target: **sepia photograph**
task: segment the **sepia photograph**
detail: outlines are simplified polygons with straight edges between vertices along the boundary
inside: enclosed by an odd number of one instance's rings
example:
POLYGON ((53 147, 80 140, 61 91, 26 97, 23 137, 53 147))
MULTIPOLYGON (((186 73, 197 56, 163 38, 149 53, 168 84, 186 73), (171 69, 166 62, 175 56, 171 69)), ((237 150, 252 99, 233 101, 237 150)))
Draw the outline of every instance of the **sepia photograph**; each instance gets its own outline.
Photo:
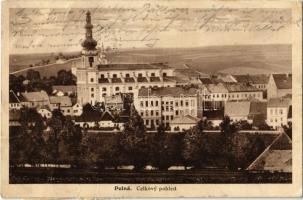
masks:
MULTIPOLYGON (((98 3, 86 3, 84 7, 62 1, 63 7, 52 8, 51 4, 29 4, 7 7, 7 45, 5 49, 8 61, 6 66, 8 90, 4 90, 8 99, 6 114, 8 118, 7 148, 8 154, 8 185, 53 184, 99 184, 114 184, 113 191, 154 191, 171 192, 178 191, 176 184, 190 185, 229 184, 261 185, 276 184, 291 185, 294 180, 293 137, 297 138, 296 144, 301 146, 302 134, 293 128, 293 116, 302 115, 293 98, 302 99, 293 89, 293 82, 298 80, 294 65, 294 27, 301 30, 302 17, 296 18, 292 4, 287 6, 267 7, 257 4, 252 5, 215 3, 201 6, 177 1, 135 1, 123 2, 106 0, 98 3), (133 188, 128 184, 141 184, 133 188), (162 184, 157 186, 148 184, 162 184)), ((295 124, 298 131, 302 125, 295 124)))

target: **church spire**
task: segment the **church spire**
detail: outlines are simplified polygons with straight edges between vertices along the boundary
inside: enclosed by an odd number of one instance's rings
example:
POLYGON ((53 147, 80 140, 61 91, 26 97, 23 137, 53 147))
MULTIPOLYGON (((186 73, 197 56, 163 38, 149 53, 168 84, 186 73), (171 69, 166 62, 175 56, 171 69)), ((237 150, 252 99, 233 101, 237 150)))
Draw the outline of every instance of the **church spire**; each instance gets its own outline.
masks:
POLYGON ((82 43, 82 46, 84 50, 96 50, 97 42, 97 41, 93 39, 92 32, 93 26, 91 22, 91 15, 89 11, 87 11, 86 16, 86 23, 84 27, 86 30, 85 39, 82 43))

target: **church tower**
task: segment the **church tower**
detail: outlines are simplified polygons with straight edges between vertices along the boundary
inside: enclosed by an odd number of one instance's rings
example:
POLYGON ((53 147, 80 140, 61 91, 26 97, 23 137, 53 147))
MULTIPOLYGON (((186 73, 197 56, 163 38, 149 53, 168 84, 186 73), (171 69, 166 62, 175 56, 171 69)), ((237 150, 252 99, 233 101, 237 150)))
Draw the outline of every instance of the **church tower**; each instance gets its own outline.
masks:
POLYGON ((82 43, 83 50, 82 51, 82 66, 86 68, 93 68, 97 65, 98 61, 98 50, 96 49, 97 43, 97 41, 93 39, 93 35, 92 32, 93 26, 91 22, 91 15, 89 11, 87 11, 86 16, 86 24, 84 27, 86 31, 85 35, 85 39, 82 43))

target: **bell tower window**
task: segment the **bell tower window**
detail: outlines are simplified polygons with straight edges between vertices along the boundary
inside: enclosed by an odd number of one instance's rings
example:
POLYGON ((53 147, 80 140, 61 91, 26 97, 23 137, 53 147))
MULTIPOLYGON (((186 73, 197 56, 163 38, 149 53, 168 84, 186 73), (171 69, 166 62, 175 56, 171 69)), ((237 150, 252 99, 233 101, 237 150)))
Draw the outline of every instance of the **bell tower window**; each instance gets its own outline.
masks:
POLYGON ((88 59, 90 67, 93 67, 94 57, 89 57, 88 59))

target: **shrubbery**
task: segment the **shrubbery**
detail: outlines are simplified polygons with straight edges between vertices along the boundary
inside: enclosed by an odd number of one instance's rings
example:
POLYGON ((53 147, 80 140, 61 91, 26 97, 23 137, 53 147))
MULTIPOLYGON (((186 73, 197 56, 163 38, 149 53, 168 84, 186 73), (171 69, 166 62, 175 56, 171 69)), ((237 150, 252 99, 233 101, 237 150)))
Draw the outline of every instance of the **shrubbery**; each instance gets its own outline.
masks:
POLYGON ((53 117, 45 122, 34 109, 23 109, 21 117, 22 128, 10 127, 10 162, 11 166, 21 165, 27 163, 34 164, 69 164, 73 167, 90 168, 95 167, 102 169, 109 167, 117 168, 118 166, 133 165, 135 170, 142 170, 145 166, 150 165, 161 170, 165 170, 172 166, 188 166, 196 168, 215 167, 234 169, 245 168, 265 149, 265 145, 262 139, 259 135, 252 137, 246 137, 245 134, 236 134, 237 130, 237 126, 233 125, 228 117, 225 117, 221 126, 221 132, 204 133, 207 121, 199 121, 197 125, 189 130, 179 133, 167 133, 164 125, 161 123, 156 132, 151 133, 146 131, 143 121, 135 109, 131 109, 131 114, 129 122, 125 124, 125 128, 122 133, 93 133, 81 128, 73 123, 70 118, 63 116, 58 110, 53 112, 53 117), (48 131, 43 130, 47 127, 49 127, 48 131))

